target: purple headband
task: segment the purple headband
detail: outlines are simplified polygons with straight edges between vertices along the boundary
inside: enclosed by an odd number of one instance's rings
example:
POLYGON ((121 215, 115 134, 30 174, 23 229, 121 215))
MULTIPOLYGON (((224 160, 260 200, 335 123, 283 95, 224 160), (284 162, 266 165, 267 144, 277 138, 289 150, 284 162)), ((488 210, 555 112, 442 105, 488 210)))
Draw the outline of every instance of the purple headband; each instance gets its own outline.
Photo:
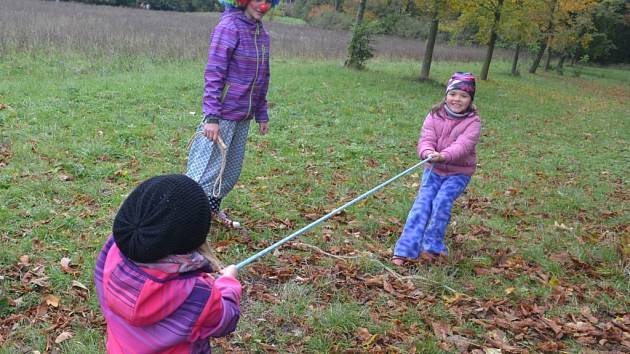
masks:
POLYGON ((466 92, 471 95, 471 99, 474 99, 475 90, 476 90, 475 78, 472 73, 466 72, 455 72, 449 80, 447 85, 446 92, 447 93, 452 90, 461 90, 466 92))

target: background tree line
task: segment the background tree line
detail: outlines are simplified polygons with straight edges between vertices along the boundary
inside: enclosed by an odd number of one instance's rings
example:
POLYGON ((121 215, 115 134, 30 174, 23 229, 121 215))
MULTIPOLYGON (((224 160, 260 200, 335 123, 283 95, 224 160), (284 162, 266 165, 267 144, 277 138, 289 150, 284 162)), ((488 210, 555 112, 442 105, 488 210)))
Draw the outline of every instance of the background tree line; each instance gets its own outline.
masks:
MULTIPOLYGON (((526 50, 534 54, 534 60, 528 71, 534 73, 541 65, 546 71, 553 67, 561 73, 565 62, 630 63, 630 2, 623 0, 483 0, 475 1, 453 0, 284 0, 271 14, 301 18, 315 26, 333 29, 351 29, 357 22, 361 22, 363 35, 388 34, 428 41, 421 76, 428 77, 432 47, 436 40, 488 46, 488 55, 482 70, 482 76, 487 76, 494 47, 499 46, 515 49, 513 72, 517 73, 519 55, 526 50), (552 58, 557 58, 557 63, 552 65, 552 58)), ((216 0, 74 0, 80 2, 118 6, 147 7, 153 10, 194 11, 223 11, 222 6, 216 0)))
POLYGON ((154 10, 177 11, 186 12, 223 11, 223 7, 215 0, 61 0, 64 1, 71 1, 91 4, 117 6, 144 8, 154 10))
MULTIPOLYGON (((580 60, 604 64, 630 62, 630 2, 623 0, 483 0, 475 1, 453 0, 367 0, 365 6, 364 21, 372 24, 376 33, 390 34, 421 39, 461 42, 490 46, 489 56, 495 46, 514 48, 515 52, 532 51, 537 62, 533 67, 535 72, 545 54, 549 54, 543 64, 545 69, 550 69, 550 57, 556 57, 562 60, 557 67, 561 69, 566 59, 575 62, 580 60)), ((317 25, 332 26, 347 22, 351 23, 362 0, 296 0, 287 14, 296 17, 301 17, 317 25)))

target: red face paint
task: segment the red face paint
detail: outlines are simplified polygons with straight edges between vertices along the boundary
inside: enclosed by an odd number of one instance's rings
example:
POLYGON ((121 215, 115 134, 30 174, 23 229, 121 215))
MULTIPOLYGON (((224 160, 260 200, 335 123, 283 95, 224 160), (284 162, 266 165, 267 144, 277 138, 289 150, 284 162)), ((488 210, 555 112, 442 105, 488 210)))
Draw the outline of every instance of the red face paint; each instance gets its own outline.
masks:
POLYGON ((258 11, 259 11, 264 14, 269 11, 271 7, 270 6, 268 3, 263 3, 258 7, 258 11))

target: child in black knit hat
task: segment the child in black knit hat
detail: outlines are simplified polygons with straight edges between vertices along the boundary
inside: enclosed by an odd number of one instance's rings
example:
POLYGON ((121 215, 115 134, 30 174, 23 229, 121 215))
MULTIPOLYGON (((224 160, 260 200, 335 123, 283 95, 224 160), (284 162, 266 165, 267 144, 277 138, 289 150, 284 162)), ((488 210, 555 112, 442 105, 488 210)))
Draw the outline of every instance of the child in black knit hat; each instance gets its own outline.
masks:
POLYGON ((237 278, 237 269, 232 264, 221 271, 223 276, 215 280, 210 273, 214 270, 200 248, 205 245, 211 217, 209 202, 202 188, 195 181, 184 175, 165 175, 151 178, 138 186, 123 203, 115 218, 112 235, 106 242, 97 261, 95 271, 95 283, 102 311, 107 322, 107 353, 125 353, 130 347, 137 353, 183 352, 210 353, 209 337, 224 336, 234 331, 240 315, 241 286, 237 278))

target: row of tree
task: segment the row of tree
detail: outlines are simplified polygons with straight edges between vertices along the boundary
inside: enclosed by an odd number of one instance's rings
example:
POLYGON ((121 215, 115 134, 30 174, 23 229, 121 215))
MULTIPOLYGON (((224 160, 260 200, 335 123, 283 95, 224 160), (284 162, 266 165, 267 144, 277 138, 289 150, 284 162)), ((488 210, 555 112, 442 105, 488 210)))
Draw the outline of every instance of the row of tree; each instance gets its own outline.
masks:
MULTIPOLYGON (((480 77, 487 78, 495 46, 512 47, 515 53, 512 72, 517 75, 519 55, 524 51, 536 53, 528 72, 535 73, 541 64, 547 71, 551 66, 551 57, 559 58, 556 68, 561 72, 566 60, 605 63, 630 62, 630 2, 626 0, 402 0, 282 0, 275 12, 296 16, 321 15, 327 11, 353 16, 356 24, 377 24, 380 26, 353 26, 357 29, 349 46, 359 51, 363 58, 369 58, 369 37, 376 27, 385 32, 396 23, 409 24, 403 19, 415 19, 416 23, 423 23, 429 30, 424 32, 427 40, 424 60, 420 76, 428 79, 434 45, 438 36, 458 41, 465 41, 489 46, 480 77), (545 52, 547 56, 543 63, 545 52)), ((121 6, 143 7, 158 10, 195 11, 222 11, 222 6, 215 0, 75 0, 80 2, 121 6)))
MULTIPOLYGON (((402 0, 399 4, 401 12, 414 10, 429 18, 430 28, 420 75, 420 79, 428 79, 431 65, 433 50, 440 27, 454 35, 465 33, 476 43, 487 45, 487 52, 480 75, 481 80, 487 80, 494 49, 499 39, 503 45, 512 45, 515 50, 512 73, 517 76, 519 55, 525 49, 536 53, 528 72, 536 73, 546 52, 547 54, 544 69, 549 70, 552 56, 559 58, 556 68, 561 74, 565 60, 578 61, 599 61, 630 62, 630 3, 624 0, 482 0, 472 1, 462 0, 402 0)), ((359 0, 357 15, 357 24, 361 23, 363 14, 370 1, 380 0, 359 0)), ((348 62, 352 62, 353 53, 350 47, 348 62)), ((356 34, 352 39, 356 41, 356 34)))
POLYGON ((134 7, 157 10, 191 12, 202 11, 222 11, 222 6, 215 0, 61 0, 64 1, 72 1, 100 5, 120 6, 129 7, 134 7))

